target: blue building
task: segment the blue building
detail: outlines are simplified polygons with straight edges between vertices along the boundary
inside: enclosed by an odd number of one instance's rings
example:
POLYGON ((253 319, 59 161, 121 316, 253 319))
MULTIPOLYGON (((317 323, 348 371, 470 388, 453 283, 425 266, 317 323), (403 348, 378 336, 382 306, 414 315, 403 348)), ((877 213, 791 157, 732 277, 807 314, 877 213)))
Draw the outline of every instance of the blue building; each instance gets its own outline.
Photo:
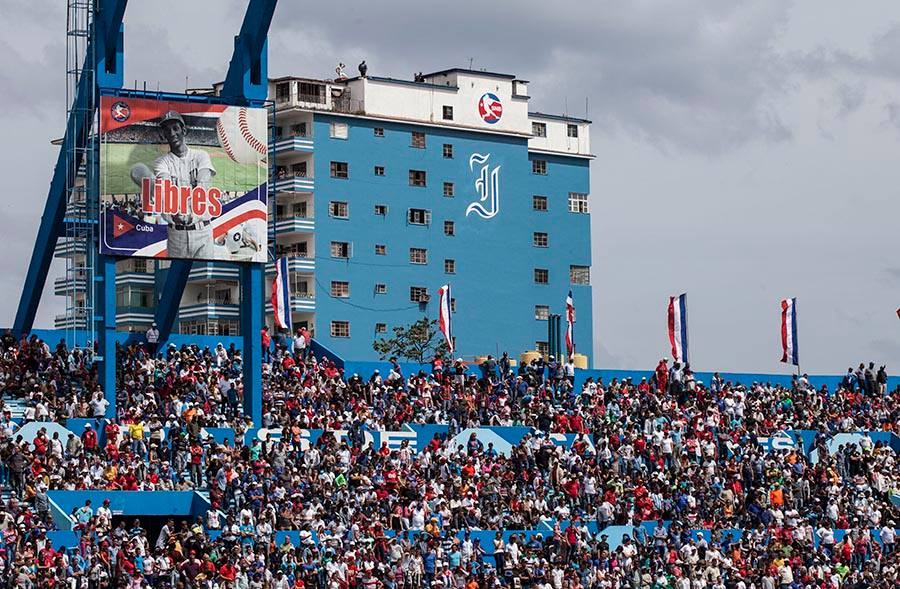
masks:
MULTIPOLYGON (((371 76, 328 81, 291 77, 270 80, 270 98, 275 104, 275 194, 272 205, 276 254, 289 256, 293 325, 307 325, 318 341, 348 360, 375 359, 372 342, 425 316, 436 319, 439 286, 451 284, 457 354, 468 357, 508 351, 513 355, 547 347, 549 313, 565 314, 565 297, 571 289, 576 308, 575 350, 590 357, 592 348, 591 246, 588 202, 590 171, 589 120, 529 112, 528 82, 509 75, 461 69, 416 76, 415 82, 371 76)), ((178 331, 191 334, 236 335, 239 330, 237 268, 196 263, 181 302, 178 331)), ((152 308, 167 262, 129 260, 123 262, 117 281, 120 329, 144 330, 152 319, 152 308)))
POLYGON ((292 77, 272 80, 269 94, 276 101, 277 250, 291 259, 294 323, 313 327, 316 339, 345 358, 373 359, 372 341, 424 316, 437 318, 437 290, 443 283, 452 285, 457 353, 468 356, 539 349, 547 345, 547 313, 564 313, 565 296, 571 289, 576 305, 576 350, 591 355, 591 322, 589 182, 589 120, 528 112, 527 82, 505 74, 455 69, 418 76, 418 82, 366 76, 333 83, 292 77))

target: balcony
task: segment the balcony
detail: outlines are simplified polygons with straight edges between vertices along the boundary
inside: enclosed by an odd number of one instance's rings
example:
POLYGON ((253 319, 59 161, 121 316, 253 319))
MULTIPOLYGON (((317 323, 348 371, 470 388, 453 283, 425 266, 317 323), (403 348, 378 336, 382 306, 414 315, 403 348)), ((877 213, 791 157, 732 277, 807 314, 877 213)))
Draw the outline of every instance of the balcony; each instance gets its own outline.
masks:
POLYGON ((315 227, 315 223, 312 217, 297 215, 285 215, 275 222, 275 230, 278 235, 286 235, 300 233, 310 233, 314 231, 315 227))
POLYGON ((207 262, 208 263, 195 262, 192 266, 189 276, 189 282, 202 282, 223 280, 228 281, 237 281, 239 278, 239 268, 233 264, 229 265, 207 262))
POLYGON ((86 245, 84 240, 73 240, 66 237, 62 237, 57 242, 57 244, 54 250, 54 256, 57 258, 68 258, 78 254, 86 254, 86 245))
POLYGON ((117 324, 144 324, 148 327, 154 320, 154 309, 150 307, 128 306, 118 306, 116 316, 117 324))
POLYGON ((154 286, 155 282, 155 277, 152 273, 128 271, 123 271, 116 274, 116 285, 147 286, 154 286))
POLYGON ((294 173, 287 172, 278 174, 275 180, 275 189, 279 192, 311 192, 314 188, 314 178, 300 172, 294 173))
MULTIPOLYGON (((315 312, 315 294, 312 292, 306 292, 297 294, 291 296, 291 312, 315 312)), ((266 313, 269 314, 273 313, 272 303, 268 302, 266 305, 266 313)))
POLYGON ((308 153, 313 151, 313 140, 311 136, 307 135, 295 135, 287 137, 283 137, 276 139, 273 149, 276 154, 293 153, 295 152, 308 153))
POLYGON ((179 320, 200 319, 234 319, 240 317, 239 305, 235 303, 220 302, 219 298, 211 297, 196 304, 184 305, 179 309, 179 320))
POLYGON ((85 318, 77 319, 68 314, 60 314, 55 316, 54 321, 54 327, 57 329, 87 329, 87 322, 85 318))
MULTIPOLYGON (((286 253, 281 253, 278 255, 286 255, 288 258, 288 271, 291 273, 309 273, 315 271, 315 263, 314 258, 286 253)), ((274 263, 270 262, 266 264, 266 275, 274 275, 275 271, 274 267, 274 263)))
POLYGON ((87 286, 86 273, 79 273, 72 277, 62 277, 54 279, 54 295, 65 296, 74 290, 84 292, 87 286))

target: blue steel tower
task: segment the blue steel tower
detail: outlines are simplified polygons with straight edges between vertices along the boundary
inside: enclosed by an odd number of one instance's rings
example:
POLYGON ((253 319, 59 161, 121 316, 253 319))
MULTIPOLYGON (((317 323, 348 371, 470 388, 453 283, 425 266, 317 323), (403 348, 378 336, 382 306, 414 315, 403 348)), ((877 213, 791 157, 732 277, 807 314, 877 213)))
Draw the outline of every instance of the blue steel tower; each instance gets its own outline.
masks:
POLYGON ((459 355, 470 356, 544 349, 547 344, 547 316, 565 312, 565 297, 571 289, 577 311, 575 334, 576 352, 591 356, 591 246, 588 201, 590 170, 589 124, 588 120, 528 112, 527 82, 510 75, 462 69, 453 69, 417 76, 415 82, 371 76, 327 81, 293 77, 270 80, 270 98, 276 103, 276 254, 290 257, 293 323, 311 328, 317 341, 346 359, 375 359, 372 340, 390 335, 393 327, 437 315, 437 289, 447 282, 453 286, 454 329, 459 355))
MULTIPOLYGON (((67 258, 66 275, 55 283, 55 292, 67 297, 67 313, 57 325, 71 330, 68 345, 96 348, 103 392, 109 402, 108 415, 116 414, 115 347, 118 314, 117 294, 117 258, 98 252, 99 143, 96 116, 100 95, 123 92, 124 42, 124 16, 128 0, 67 0, 67 112, 65 133, 53 174, 13 326, 16 335, 28 334, 32 328, 53 255, 67 258)), ((239 34, 234 38, 234 50, 218 99, 232 104, 253 105, 265 103, 267 91, 267 36, 277 0, 250 0, 239 34)), ((237 270, 241 293, 240 316, 244 338, 244 390, 245 412, 258 424, 261 419, 262 394, 261 359, 258 337, 262 322, 263 269, 261 265, 243 264, 237 270)), ((160 296, 146 302, 160 326, 161 341, 169 338, 193 264, 179 259, 170 264, 160 296)))

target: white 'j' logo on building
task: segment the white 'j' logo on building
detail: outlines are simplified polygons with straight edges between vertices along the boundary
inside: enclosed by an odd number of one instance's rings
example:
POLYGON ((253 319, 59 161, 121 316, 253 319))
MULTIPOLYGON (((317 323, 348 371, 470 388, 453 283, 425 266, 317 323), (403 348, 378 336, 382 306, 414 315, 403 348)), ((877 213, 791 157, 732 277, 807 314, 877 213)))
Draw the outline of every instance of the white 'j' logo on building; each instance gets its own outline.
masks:
POLYGON ((490 219, 497 215, 499 211, 499 165, 491 169, 487 162, 491 154, 482 155, 474 152, 469 159, 470 170, 474 171, 476 165, 481 165, 480 173, 475 182, 475 187, 480 196, 480 200, 469 204, 466 210, 466 216, 473 212, 485 219, 490 219), (487 203, 487 207, 483 203, 487 203))

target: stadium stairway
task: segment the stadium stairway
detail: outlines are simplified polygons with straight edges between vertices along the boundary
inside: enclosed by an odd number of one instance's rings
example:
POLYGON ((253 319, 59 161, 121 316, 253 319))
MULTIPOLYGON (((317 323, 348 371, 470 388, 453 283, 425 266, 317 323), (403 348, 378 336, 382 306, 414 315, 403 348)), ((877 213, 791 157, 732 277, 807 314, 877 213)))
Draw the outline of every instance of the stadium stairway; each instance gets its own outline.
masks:
POLYGON ((24 399, 16 397, 18 398, 4 398, 4 410, 10 411, 13 420, 20 423, 25 411, 25 404, 24 399))

